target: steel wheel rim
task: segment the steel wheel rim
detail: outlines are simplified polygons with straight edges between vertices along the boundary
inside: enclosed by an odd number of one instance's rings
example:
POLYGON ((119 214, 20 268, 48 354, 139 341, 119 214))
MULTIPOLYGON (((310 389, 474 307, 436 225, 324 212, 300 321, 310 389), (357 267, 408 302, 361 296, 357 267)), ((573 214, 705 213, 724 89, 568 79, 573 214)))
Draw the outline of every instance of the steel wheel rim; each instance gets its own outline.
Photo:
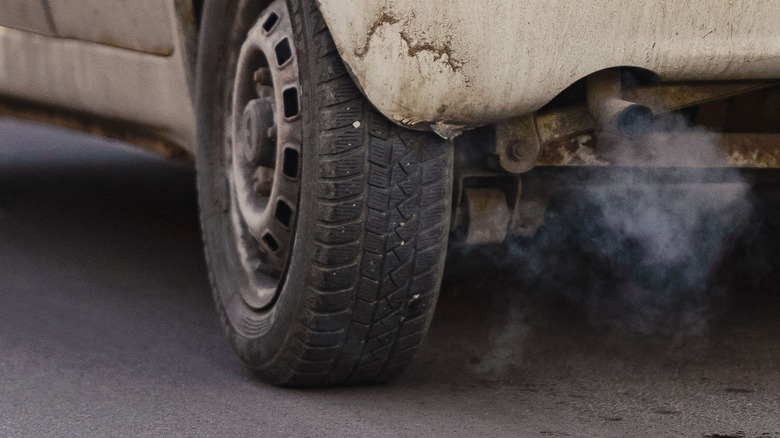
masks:
POLYGON ((274 302, 283 284, 293 245, 301 187, 300 175, 302 135, 300 116, 300 82, 291 22, 284 0, 276 0, 266 9, 248 33, 240 51, 232 92, 231 115, 228 119, 226 157, 227 171, 231 195, 231 218, 242 265, 249 278, 247 284, 238 291, 244 302, 256 311, 266 308, 274 302))

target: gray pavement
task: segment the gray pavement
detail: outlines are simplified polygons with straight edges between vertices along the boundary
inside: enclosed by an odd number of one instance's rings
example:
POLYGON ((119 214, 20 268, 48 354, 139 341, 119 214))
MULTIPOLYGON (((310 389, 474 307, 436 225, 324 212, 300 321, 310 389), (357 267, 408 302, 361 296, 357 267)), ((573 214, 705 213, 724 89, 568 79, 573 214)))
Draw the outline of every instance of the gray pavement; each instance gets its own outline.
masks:
MULTIPOLYGON (((758 193, 748 228, 733 236, 705 276, 696 277, 700 287, 673 287, 677 275, 643 275, 648 266, 621 251, 596 256, 580 234, 555 228, 573 216, 564 198, 541 232, 543 244, 517 241, 505 247, 452 251, 434 325, 417 359, 401 379, 384 386, 294 391, 268 386, 250 375, 233 355, 213 310, 199 238, 193 170, 189 164, 167 162, 122 144, 36 125, 0 119, 0 437, 80 436, 263 436, 398 436, 597 437, 639 436, 780 437, 780 299, 777 209, 780 204, 766 190, 758 193)), ((697 263, 695 252, 684 263, 697 263)))

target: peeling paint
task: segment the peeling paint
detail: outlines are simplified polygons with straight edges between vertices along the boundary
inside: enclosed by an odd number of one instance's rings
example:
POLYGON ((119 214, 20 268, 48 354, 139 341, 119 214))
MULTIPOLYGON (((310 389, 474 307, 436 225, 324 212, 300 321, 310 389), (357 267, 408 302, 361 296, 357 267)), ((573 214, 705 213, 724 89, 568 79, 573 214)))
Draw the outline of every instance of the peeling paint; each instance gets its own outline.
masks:
POLYGON ((462 125, 457 125, 447 124, 442 122, 438 122, 430 126, 432 131, 440 136, 445 139, 451 139, 456 137, 460 135, 466 127, 462 125))
POLYGON ((592 148, 593 137, 589 135, 580 135, 554 144, 544 149, 542 157, 540 159, 540 165, 547 166, 553 165, 560 166, 609 166, 611 163, 599 157, 599 154, 592 148))

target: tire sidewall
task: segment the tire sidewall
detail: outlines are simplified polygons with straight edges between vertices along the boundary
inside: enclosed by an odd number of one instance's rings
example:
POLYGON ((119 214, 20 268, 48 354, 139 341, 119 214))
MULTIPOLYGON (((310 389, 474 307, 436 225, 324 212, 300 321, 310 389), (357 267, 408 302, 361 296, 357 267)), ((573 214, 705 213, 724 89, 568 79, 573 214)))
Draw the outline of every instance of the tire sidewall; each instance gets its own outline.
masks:
MULTIPOLYGON (((301 14, 291 14, 301 79, 300 95, 303 121, 301 153, 301 187, 295 236, 288 268, 282 280, 282 288, 275 301, 264 311, 255 310, 246 305, 237 290, 248 285, 248 276, 239 260, 226 202, 230 203, 224 161, 225 130, 229 101, 238 53, 244 37, 266 5, 251 5, 246 1, 216 1, 207 1, 201 33, 197 77, 198 94, 196 100, 198 131, 196 162, 202 229, 215 300, 234 349, 249 367, 262 373, 270 381, 283 381, 287 377, 279 374, 288 368, 282 365, 295 354, 295 329, 302 314, 310 261, 305 249, 313 247, 316 209, 317 148, 316 122, 312 108, 310 76, 305 73, 310 67, 306 56, 300 56, 303 50, 301 14), (247 323, 260 329, 248 331, 241 330, 247 323)), ((300 5, 288 1, 288 10, 300 5)))

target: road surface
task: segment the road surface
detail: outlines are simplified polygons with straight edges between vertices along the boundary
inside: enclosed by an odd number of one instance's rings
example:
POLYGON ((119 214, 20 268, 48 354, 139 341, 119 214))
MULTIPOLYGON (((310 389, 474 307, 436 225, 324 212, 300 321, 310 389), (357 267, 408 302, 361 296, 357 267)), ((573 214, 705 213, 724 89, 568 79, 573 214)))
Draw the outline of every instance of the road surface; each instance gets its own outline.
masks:
MULTIPOLYGON (((686 268, 656 275, 642 273, 664 268, 638 258, 631 246, 596 253, 585 234, 556 229, 572 216, 563 200, 541 231, 544 244, 521 242, 485 249, 452 249, 434 325, 418 357, 402 378, 384 386, 310 390, 279 389, 260 382, 234 357, 213 310, 199 236, 193 166, 168 162, 122 144, 29 123, 0 119, 0 437, 78 436, 186 436, 397 437, 401 436, 598 437, 780 437, 780 294, 777 243, 780 227, 772 222, 780 203, 761 193, 735 234, 723 233, 723 248, 695 248, 680 262, 689 268, 704 259, 713 266, 704 273, 686 268)), ((583 217, 583 223, 598 222, 598 217, 583 217)))

